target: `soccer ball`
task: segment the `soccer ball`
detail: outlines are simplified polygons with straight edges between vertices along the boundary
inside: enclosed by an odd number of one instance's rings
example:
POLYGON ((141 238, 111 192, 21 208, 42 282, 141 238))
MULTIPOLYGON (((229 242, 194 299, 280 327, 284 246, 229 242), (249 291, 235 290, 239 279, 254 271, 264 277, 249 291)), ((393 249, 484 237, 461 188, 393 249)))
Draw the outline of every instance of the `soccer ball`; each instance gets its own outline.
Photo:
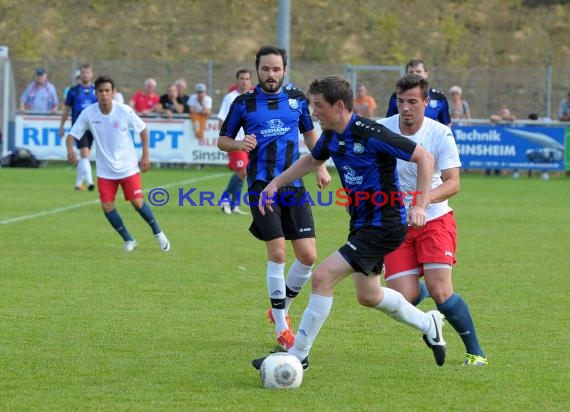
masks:
POLYGON ((278 352, 272 354, 265 358, 260 368, 260 374, 261 384, 268 389, 291 389, 300 387, 303 377, 303 368, 300 361, 296 357, 285 352, 278 352))

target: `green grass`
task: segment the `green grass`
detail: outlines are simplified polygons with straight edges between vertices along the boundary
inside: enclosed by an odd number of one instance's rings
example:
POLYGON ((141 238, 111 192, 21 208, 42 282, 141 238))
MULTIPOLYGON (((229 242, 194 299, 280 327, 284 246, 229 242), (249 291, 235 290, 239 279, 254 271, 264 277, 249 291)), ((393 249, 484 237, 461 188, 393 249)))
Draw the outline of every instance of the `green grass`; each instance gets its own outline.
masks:
MULTIPOLYGON (((462 368, 463 344, 449 325, 444 330, 448 344, 447 364, 438 369, 418 332, 355 303, 353 283, 348 279, 337 287, 333 310, 311 352, 311 366, 299 391, 270 391, 261 389, 257 372, 250 366, 251 359, 267 352, 274 342, 272 327, 266 322, 265 247, 248 233, 249 217, 223 215, 217 207, 179 207, 175 203, 177 188, 222 191, 230 175, 223 167, 204 170, 158 169, 142 176, 145 189, 169 186, 170 204, 152 209, 172 243, 171 253, 161 253, 149 229, 128 204, 120 200, 117 207, 140 246, 131 255, 122 251, 122 242, 103 216, 94 193, 73 191, 74 170, 62 165, 39 169, 0 169, 0 410, 347 410, 481 410, 569 410, 570 357, 568 263, 570 189, 566 178, 545 181, 464 175, 461 193, 452 201, 459 227, 458 263, 454 271, 454 286, 469 304, 490 363, 486 368, 462 368), (78 204, 85 205, 24 220, 10 220, 78 204)), ((320 259, 336 249, 346 238, 347 216, 341 207, 315 207, 320 259)), ((297 324, 309 296, 306 289, 292 307, 293 324, 297 324)), ((421 303, 422 310, 434 307, 432 300, 421 303)), ((312 176, 305 180, 314 191, 312 176)), ((331 190, 339 186, 336 177, 331 190)))

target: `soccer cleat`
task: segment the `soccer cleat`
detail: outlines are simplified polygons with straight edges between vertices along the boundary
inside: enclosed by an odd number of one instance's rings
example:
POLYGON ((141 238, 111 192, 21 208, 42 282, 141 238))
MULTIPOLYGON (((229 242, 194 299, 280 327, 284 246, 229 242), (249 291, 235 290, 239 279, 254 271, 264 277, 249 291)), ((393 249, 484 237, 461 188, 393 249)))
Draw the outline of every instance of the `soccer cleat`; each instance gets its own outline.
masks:
MULTIPOLYGON (((272 309, 273 308, 269 308, 267 314, 268 317, 270 322, 274 324, 275 324, 275 320, 273 316, 272 309)), ((289 329, 292 329, 291 324, 291 322, 289 314, 286 314, 286 322, 288 326, 289 329)))
POLYGON ((423 339, 427 346, 432 349, 436 364, 441 367, 444 364, 446 355, 446 344, 443 338, 443 333, 442 331, 443 323, 442 319, 443 317, 441 313, 435 310, 426 313, 432 318, 432 326, 429 328, 434 327, 435 329, 436 335, 433 339, 427 335, 423 335, 423 339))
POLYGON ((235 206, 237 207, 235 207, 230 211, 234 214, 243 215, 248 215, 248 213, 243 211, 239 209, 239 207, 235 206))
POLYGON ((95 189, 95 185, 93 184, 89 184, 88 186, 88 190, 91 191, 93 191, 95 189))
POLYGON ((155 235, 155 237, 162 251, 166 252, 170 250, 170 245, 169 241, 163 231, 162 231, 155 235))
POLYGON ((232 211, 229 202, 225 202, 225 201, 221 203, 221 208, 220 208, 222 212, 228 215, 231 215, 232 213, 232 211))
POLYGON ((78 185, 80 186, 76 186, 73 188, 77 191, 83 191, 84 189, 83 185, 78 185))
POLYGON ((463 364, 465 366, 484 366, 488 365, 488 362, 486 358, 482 356, 476 355, 471 354, 467 353, 466 358, 463 364))
MULTIPOLYGON (((262 357, 260 358, 255 359, 252 361, 252 365, 255 369, 259 370, 260 369, 262 364, 266 357, 262 357)), ((304 370, 307 370, 309 366, 309 360, 307 355, 301 362, 301 364, 304 370)))
POLYGON ((278 338, 277 339, 278 344, 287 350, 291 348, 294 344, 295 340, 295 336, 291 329, 285 329, 283 330, 282 330, 278 338))
POLYGON ((124 249, 126 252, 130 252, 132 251, 138 246, 136 240, 129 240, 124 242, 124 249))

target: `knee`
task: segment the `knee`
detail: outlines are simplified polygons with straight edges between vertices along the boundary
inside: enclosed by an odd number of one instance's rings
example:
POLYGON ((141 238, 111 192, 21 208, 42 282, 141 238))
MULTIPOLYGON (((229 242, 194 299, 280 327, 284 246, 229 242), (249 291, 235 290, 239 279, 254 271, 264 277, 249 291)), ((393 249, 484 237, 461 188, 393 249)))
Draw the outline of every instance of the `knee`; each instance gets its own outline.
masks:
POLYGON ((113 211, 115 207, 113 202, 104 202, 100 204, 104 212, 105 213, 109 213, 113 211))
POLYGON ((444 285, 436 285, 436 286, 429 289, 430 294, 432 298, 436 304, 441 304, 447 300, 453 293, 453 288, 451 287, 447 287, 444 285))
POLYGON ((316 250, 308 250, 301 253, 296 256, 296 257, 298 261, 304 265, 308 266, 312 266, 316 261, 317 259, 317 255, 316 250))
POLYGON ((357 294, 357 300, 359 304, 366 307, 371 307, 369 308, 375 307, 379 304, 380 300, 379 297, 367 291, 358 291, 357 294))
POLYGON ((312 280, 312 288, 313 292, 319 292, 323 293, 332 291, 332 286, 330 280, 330 278, 325 270, 318 268, 312 275, 311 282, 312 280))

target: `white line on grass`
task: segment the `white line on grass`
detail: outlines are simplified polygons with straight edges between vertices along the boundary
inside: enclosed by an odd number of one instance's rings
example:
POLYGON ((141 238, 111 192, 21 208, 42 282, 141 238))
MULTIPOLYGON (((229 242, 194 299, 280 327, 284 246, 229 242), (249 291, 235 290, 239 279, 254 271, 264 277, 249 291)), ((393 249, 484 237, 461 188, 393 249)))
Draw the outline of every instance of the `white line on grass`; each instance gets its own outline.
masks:
MULTIPOLYGON (((99 199, 91 201, 79 203, 71 205, 65 207, 57 208, 36 213, 8 219, 0 221, 0 225, 4 225, 23 221, 45 216, 51 215, 70 210, 99 203, 99 199)), ((198 182, 218 178, 228 174, 226 173, 219 173, 213 175, 190 179, 186 180, 170 183, 159 187, 168 188, 186 184, 198 182)))

